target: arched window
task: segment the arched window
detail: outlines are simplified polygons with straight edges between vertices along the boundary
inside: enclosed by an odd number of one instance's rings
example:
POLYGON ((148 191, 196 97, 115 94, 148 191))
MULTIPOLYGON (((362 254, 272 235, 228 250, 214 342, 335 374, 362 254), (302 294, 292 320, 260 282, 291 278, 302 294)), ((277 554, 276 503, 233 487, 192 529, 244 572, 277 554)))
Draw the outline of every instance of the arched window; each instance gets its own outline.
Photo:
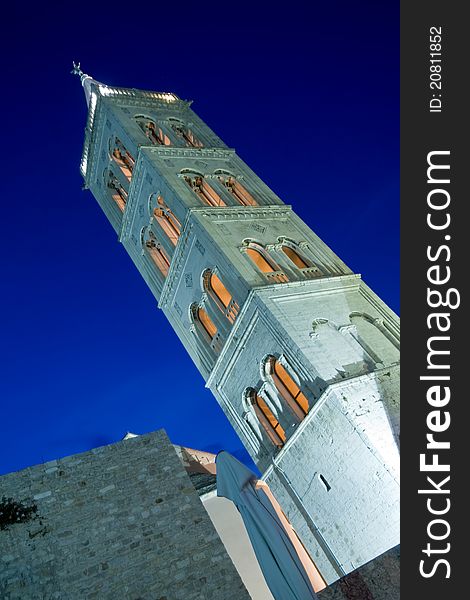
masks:
POLYGON ((301 421, 309 412, 309 405, 308 400, 301 390, 299 386, 283 365, 275 357, 271 356, 266 362, 266 372, 270 375, 277 390, 280 395, 286 402, 301 421))
POLYGON ((203 175, 188 171, 182 171, 185 180, 188 185, 201 200, 205 204, 212 206, 226 206, 225 202, 220 197, 206 181, 203 175))
POLYGON ((153 233, 151 231, 149 234, 149 239, 145 242, 145 246, 148 252, 154 263, 163 276, 166 277, 168 273, 170 265, 170 260, 166 252, 162 246, 157 241, 153 233))
POLYGON ((116 203, 119 208, 121 212, 124 212, 128 196, 127 191, 123 187, 117 178, 109 171, 108 175, 107 186, 110 191, 111 196, 112 200, 116 203))
POLYGON ((187 127, 186 124, 179 120, 170 117, 169 122, 171 127, 177 136, 178 138, 182 139, 187 146, 192 147, 203 147, 203 144, 199 141, 190 128, 187 127))
POLYGON ((129 152, 125 148, 120 140, 116 137, 113 142, 111 151, 111 155, 114 161, 119 167, 126 178, 127 178, 130 182, 135 163, 135 160, 129 152))
POLYGON ((245 252, 258 269, 268 278, 280 283, 289 281, 287 275, 281 271, 280 267, 269 254, 263 246, 254 242, 248 242, 245 248, 245 252))
POLYGON ((200 323, 203 329, 212 342, 217 333, 217 328, 209 316, 207 312, 203 307, 199 306, 196 314, 198 322, 200 323))
POLYGON ((171 145, 171 141, 167 135, 166 136, 160 126, 159 128, 154 121, 143 116, 137 116, 136 120, 139 126, 152 144, 159 145, 164 145, 168 146, 171 145))
POLYGON ((168 207, 161 196, 157 196, 157 205, 153 212, 156 220, 172 244, 176 246, 178 240, 181 232, 181 225, 179 221, 168 207))
POLYGON ((286 435, 284 430, 276 417, 266 402, 252 387, 245 392, 247 401, 252 407, 259 422, 274 445, 280 448, 286 443, 286 435))
POLYGON ((236 200, 239 203, 244 206, 257 206, 258 204, 252 196, 240 182, 228 172, 220 170, 215 172, 220 182, 228 189, 228 190, 236 200))
POLYGON ((231 323, 234 322, 239 311, 239 306, 235 301, 229 291, 216 273, 209 269, 203 274, 204 288, 215 301, 217 305, 231 323))
POLYGON ((305 277, 309 278, 313 278, 321 276, 320 270, 308 259, 302 253, 295 242, 282 237, 278 239, 281 243, 281 249, 284 254, 297 269, 301 270, 305 277))
POLYGON ((310 266, 305 259, 301 257, 299 253, 291 247, 284 244, 281 247, 281 248, 285 255, 300 269, 308 268, 310 266))

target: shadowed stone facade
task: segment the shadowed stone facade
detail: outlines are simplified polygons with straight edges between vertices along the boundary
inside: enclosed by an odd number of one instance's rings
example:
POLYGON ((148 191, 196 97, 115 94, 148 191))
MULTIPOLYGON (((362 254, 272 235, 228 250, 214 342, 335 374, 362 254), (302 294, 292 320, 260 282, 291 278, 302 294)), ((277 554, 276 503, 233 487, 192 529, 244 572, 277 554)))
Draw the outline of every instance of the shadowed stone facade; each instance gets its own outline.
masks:
POLYGON ((0 530, 0 598, 7 600, 115 600, 119 598, 134 600, 189 600, 193 599, 234 600, 250 599, 185 469, 164 431, 160 430, 83 453, 29 468, 0 478, 0 495, 36 509, 30 519, 11 524, 0 530))
POLYGON ((398 600, 400 596, 400 548, 396 547, 338 581, 319 593, 319 600, 398 600))

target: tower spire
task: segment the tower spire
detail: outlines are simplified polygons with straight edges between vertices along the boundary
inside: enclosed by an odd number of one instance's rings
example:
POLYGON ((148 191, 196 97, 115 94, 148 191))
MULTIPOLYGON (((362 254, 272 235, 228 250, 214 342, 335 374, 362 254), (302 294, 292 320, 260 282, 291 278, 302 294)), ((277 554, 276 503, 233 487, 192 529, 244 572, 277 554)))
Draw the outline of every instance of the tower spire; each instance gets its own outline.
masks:
POLYGON ((82 87, 83 87, 87 103, 88 107, 89 106, 91 94, 91 88, 93 84, 97 83, 92 77, 82 71, 80 64, 80 62, 76 63, 73 60, 73 69, 71 70, 71 74, 79 76, 81 81, 82 87))

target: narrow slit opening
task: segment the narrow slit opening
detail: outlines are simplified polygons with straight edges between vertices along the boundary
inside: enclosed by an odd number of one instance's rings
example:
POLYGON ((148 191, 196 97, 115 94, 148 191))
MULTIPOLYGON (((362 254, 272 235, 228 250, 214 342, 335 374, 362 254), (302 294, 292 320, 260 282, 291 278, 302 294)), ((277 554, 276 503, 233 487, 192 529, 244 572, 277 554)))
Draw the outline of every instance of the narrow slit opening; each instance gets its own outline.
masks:
POLYGON ((330 491, 331 487, 325 478, 322 474, 319 474, 319 478, 324 486, 327 492, 330 491))

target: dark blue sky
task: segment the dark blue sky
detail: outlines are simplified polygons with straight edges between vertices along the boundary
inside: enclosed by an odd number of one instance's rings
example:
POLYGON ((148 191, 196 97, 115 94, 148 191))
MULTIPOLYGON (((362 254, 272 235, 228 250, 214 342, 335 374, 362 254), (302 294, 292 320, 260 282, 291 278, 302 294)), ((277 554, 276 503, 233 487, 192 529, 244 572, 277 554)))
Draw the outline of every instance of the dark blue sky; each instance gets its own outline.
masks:
POLYGON ((1 66, 2 80, 2 233, 0 474, 118 440, 128 431, 141 433, 164 427, 175 443, 216 451, 224 448, 243 457, 242 446, 177 339, 89 191, 82 191, 79 167, 87 109, 78 78, 69 75, 72 60, 80 60, 85 71, 109 85, 176 92, 183 99, 194 99, 193 109, 315 230, 394 310, 398 311, 399 213, 399 3, 395 2, 287 2, 216 3, 102 2, 19 4, 3 11, 1 66))

